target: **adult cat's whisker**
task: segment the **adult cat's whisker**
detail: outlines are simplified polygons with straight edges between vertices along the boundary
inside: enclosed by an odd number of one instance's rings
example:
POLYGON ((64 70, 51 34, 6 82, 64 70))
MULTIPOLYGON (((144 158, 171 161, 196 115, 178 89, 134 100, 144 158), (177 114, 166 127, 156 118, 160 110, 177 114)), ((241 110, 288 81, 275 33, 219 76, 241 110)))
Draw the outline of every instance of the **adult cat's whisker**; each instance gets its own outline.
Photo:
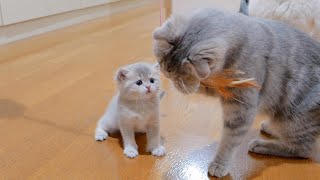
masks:
POLYGON ((183 80, 181 78, 181 82, 183 86, 183 87, 187 93, 190 93, 186 87, 183 80))
POLYGON ((231 97, 231 98, 240 103, 245 104, 245 102, 241 101, 234 97, 231 97))

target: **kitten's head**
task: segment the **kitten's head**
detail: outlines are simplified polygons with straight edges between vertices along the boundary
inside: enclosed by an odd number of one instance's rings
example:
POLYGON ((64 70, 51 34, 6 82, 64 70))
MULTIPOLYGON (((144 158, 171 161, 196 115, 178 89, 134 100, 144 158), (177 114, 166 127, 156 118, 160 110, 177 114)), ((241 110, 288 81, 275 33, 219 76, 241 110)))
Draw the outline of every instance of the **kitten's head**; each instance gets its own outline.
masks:
POLYGON ((149 99, 157 96, 159 91, 160 85, 159 66, 157 63, 156 65, 144 63, 135 63, 121 68, 117 71, 116 78, 115 78, 118 85, 118 88, 122 97, 125 97, 126 99, 133 100, 149 99))
POLYGON ((160 27, 157 28, 153 33, 154 45, 153 49, 159 63, 162 73, 173 82, 176 88, 181 92, 187 94, 192 93, 198 90, 200 85, 200 80, 208 77, 212 72, 222 68, 222 62, 217 61, 224 54, 223 47, 223 42, 219 43, 217 39, 212 40, 212 34, 208 33, 208 30, 206 20, 207 16, 200 15, 200 16, 187 17, 179 15, 173 15, 160 27))

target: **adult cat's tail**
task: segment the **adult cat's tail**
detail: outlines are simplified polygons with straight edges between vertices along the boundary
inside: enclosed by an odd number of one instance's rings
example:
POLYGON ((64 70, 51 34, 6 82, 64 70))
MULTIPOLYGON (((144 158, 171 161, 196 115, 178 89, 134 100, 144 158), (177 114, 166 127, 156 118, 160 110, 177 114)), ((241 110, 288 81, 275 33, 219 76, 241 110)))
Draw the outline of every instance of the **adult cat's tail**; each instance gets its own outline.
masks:
POLYGON ((249 0, 241 0, 240 5, 239 13, 241 13, 245 15, 248 15, 248 12, 249 0))

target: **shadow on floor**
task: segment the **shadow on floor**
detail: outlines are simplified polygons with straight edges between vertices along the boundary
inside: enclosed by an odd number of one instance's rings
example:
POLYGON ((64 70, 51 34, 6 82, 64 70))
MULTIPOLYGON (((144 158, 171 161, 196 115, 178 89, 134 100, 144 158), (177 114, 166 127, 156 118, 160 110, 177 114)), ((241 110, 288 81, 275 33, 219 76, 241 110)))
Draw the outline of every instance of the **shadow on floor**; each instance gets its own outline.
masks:
POLYGON ((7 118, 5 119, 15 118, 23 116, 24 112, 25 112, 26 108, 24 105, 19 103, 15 101, 13 101, 9 99, 0 99, 0 118, 7 118))
POLYGON ((44 119, 41 119, 34 117, 26 115, 25 112, 28 108, 26 106, 18 102, 8 99, 0 99, 0 119, 7 119, 22 118, 25 120, 33 121, 34 122, 43 125, 52 127, 62 131, 69 132, 76 134, 79 134, 87 136, 93 136, 92 134, 84 133, 83 134, 83 129, 77 129, 69 127, 62 126, 58 124, 48 121, 44 119))
POLYGON ((84 132, 87 127, 86 125, 84 128, 76 128, 64 126, 58 124, 53 122, 47 121, 47 120, 34 117, 29 116, 27 115, 23 115, 23 117, 26 121, 27 120, 46 126, 50 126, 49 127, 57 129, 57 130, 67 132, 72 133, 76 135, 92 136, 93 139, 93 133, 86 133, 84 132))
MULTIPOLYGON (((147 152, 147 138, 145 133, 135 133, 135 138, 138 148, 139 155, 151 155, 151 153, 149 152, 147 152)), ((111 133, 108 138, 113 138, 118 139, 119 145, 123 149, 124 149, 123 144, 122 137, 120 132, 114 132, 116 133, 111 133)), ((165 139, 162 136, 161 139, 161 144, 164 144, 165 139)))

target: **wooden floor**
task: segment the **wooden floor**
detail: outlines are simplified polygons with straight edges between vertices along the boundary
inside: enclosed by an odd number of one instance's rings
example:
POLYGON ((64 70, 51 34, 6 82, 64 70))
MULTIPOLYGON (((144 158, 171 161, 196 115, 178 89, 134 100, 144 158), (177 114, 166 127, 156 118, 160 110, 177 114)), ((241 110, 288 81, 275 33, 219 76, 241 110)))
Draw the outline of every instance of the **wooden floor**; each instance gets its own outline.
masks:
MULTIPOLYGON (((123 154, 119 135, 110 138, 104 142, 96 142, 93 135, 96 122, 103 112, 115 89, 112 79, 117 67, 143 59, 155 62, 152 52, 151 32, 159 24, 159 13, 157 5, 152 5, 71 27, 0 47, 0 179, 183 179, 207 179, 207 167, 216 150, 221 130, 221 109, 216 99, 199 95, 185 96, 178 93, 167 80, 163 78, 167 95, 162 102, 161 125, 161 132, 168 154, 162 158, 156 158, 144 152, 146 139, 144 135, 137 136, 140 155, 135 159, 128 159, 123 154)), ((319 155, 312 160, 288 159, 248 154, 247 149, 247 142, 260 134, 257 129, 260 120, 264 117, 258 117, 257 121, 240 148, 235 157, 230 176, 225 179, 320 179, 319 155)))

